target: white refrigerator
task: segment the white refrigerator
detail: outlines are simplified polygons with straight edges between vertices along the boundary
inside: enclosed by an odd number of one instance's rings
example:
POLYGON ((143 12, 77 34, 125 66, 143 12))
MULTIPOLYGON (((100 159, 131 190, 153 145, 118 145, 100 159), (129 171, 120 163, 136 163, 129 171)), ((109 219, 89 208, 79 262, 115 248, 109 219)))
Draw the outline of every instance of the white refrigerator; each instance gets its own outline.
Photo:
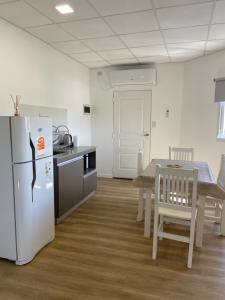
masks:
POLYGON ((46 117, 0 117, 0 257, 14 261, 18 265, 22 265, 30 262, 39 251, 46 245, 53 240, 55 235, 54 212, 53 162, 52 137, 52 128, 50 119, 46 117))

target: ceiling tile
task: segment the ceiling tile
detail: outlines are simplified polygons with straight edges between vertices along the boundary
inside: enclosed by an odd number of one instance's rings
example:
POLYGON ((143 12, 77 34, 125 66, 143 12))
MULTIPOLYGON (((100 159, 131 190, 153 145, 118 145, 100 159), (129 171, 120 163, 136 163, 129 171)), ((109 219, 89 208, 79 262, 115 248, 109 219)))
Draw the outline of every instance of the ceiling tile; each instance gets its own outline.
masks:
POLYGON ((212 3, 202 3, 204 4, 199 4, 187 6, 174 7, 170 8, 165 8, 157 10, 157 13, 161 27, 162 29, 173 28, 186 27, 190 26, 203 25, 209 24, 212 8, 212 3))
POLYGON ((225 1, 218 1, 217 0, 216 5, 213 17, 213 23, 225 23, 225 1))
POLYGON ((105 51, 99 52, 99 53, 104 59, 109 60, 124 59, 129 58, 133 58, 133 57, 129 50, 127 49, 119 49, 121 50, 117 50, 105 51))
POLYGON ((177 43, 181 42, 182 43, 199 41, 200 40, 206 40, 207 36, 208 28, 208 26, 199 26, 197 27, 182 28, 176 29, 163 30, 164 37, 167 43, 177 43))
POLYGON ((153 46, 149 47, 145 47, 135 48, 130 48, 130 49, 135 56, 138 57, 152 56, 156 56, 167 55, 167 52, 164 46, 153 46))
POLYGON ((120 37, 125 43, 128 47, 139 47, 151 45, 158 45, 163 44, 163 40, 160 31, 154 31, 150 32, 146 32, 133 34, 124 35, 121 35, 120 37))
POLYGON ((145 31, 150 31, 158 29, 158 26, 156 20, 152 11, 147 11, 143 12, 129 14, 119 15, 105 17, 105 19, 111 27, 117 34, 121 34, 134 33, 145 31))
POLYGON ((82 42, 78 41, 67 41, 69 42, 65 42, 53 43, 52 45, 63 52, 67 54, 81 53, 86 52, 90 52, 90 48, 89 50, 82 42))
POLYGON ((211 0, 153 0, 154 2, 155 7, 158 8, 169 7, 173 6, 186 5, 200 3, 204 2, 208 2, 211 0))
POLYGON ((93 62, 102 61, 102 58, 95 53, 94 52, 90 52, 88 53, 72 54, 70 56, 81 62, 85 62, 83 63, 89 62, 93 62))
POLYGON ((0 5, 0 17, 1 17, 14 24, 18 26, 23 28, 27 27, 38 26, 52 23, 51 21, 43 16, 23 1, 19 1, 19 2, 8 3, 0 5))
POLYGON ((78 38, 81 39, 96 38, 100 37, 113 35, 113 33, 111 30, 103 20, 99 18, 96 19, 86 20, 72 22, 66 23, 61 24, 62 28, 64 28, 67 32, 72 34, 78 38))
POLYGON ((171 44, 167 44, 167 48, 170 49, 177 48, 184 49, 197 50, 201 50, 203 51, 205 49, 206 41, 198 41, 200 42, 184 43, 179 43, 171 44))
POLYGON ((187 53, 187 52, 185 53, 179 53, 171 54, 170 57, 172 62, 182 62, 194 59, 195 58, 199 57, 204 55, 204 52, 191 52, 187 53))
POLYGON ((89 62, 83 63, 89 68, 100 68, 105 67, 110 65, 106 62, 104 61, 97 61, 95 62, 89 62))
POLYGON ((130 59, 123 59, 113 60, 109 60, 109 63, 112 65, 119 65, 132 64, 136 64, 138 63, 137 59, 133 58, 128 58, 130 59))
POLYGON ((225 40, 211 40, 213 41, 208 41, 207 43, 206 50, 209 51, 218 51, 224 49, 225 49, 225 40))
POLYGON ((54 24, 50 25, 46 25, 39 27, 35 27, 27 29, 27 31, 39 38, 47 42, 53 42, 68 41, 73 39, 73 37, 67 33, 62 29, 56 25, 54 24))
POLYGON ((66 22, 74 20, 86 19, 96 17, 98 16, 97 12, 92 8, 90 4, 88 4, 87 0, 68 0, 64 1, 60 0, 26 0, 27 2, 28 3, 48 17, 55 22, 66 22), (74 9, 74 13, 64 15, 59 13, 56 9, 55 6, 59 4, 62 4, 62 2, 66 2, 68 4, 74 9))
POLYGON ((209 40, 220 39, 225 39, 225 24, 214 24, 216 25, 212 25, 210 29, 209 40))
POLYGON ((187 49, 177 48, 173 47, 175 48, 168 48, 168 52, 170 57, 183 56, 194 55, 198 54, 202 54, 204 53, 203 49, 202 51, 198 50, 187 49))
POLYGON ((147 10, 152 8, 152 6, 149 0, 99 0, 89 0, 102 16, 103 16, 126 13, 143 10, 147 10))
POLYGON ((170 60, 168 56, 149 56, 151 57, 146 57, 138 58, 138 61, 142 63, 166 63, 170 62, 170 60))
POLYGON ((126 47, 124 45, 118 37, 112 36, 114 37, 108 37, 95 39, 83 40, 84 43, 90 48, 95 51, 102 51, 106 50, 121 49, 126 47))

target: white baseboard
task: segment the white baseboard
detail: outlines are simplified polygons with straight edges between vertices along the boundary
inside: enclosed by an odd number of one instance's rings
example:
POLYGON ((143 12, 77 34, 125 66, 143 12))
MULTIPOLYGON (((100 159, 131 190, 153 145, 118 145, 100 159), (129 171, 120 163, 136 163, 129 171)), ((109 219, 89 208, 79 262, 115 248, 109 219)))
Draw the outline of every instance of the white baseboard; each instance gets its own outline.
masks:
POLYGON ((112 174, 103 174, 97 173, 97 177, 104 178, 113 178, 112 174))

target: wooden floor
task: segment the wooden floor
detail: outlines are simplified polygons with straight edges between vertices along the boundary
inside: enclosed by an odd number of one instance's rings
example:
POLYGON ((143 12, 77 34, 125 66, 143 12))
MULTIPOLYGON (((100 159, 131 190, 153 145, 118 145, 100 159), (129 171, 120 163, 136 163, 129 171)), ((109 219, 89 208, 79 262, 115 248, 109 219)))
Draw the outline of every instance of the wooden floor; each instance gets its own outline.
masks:
MULTIPOLYGON (((120 300, 124 299, 137 300, 153 299, 158 300, 170 299, 177 300, 207 299, 216 300, 225 300, 225 238, 221 238, 218 234, 218 226, 213 224, 205 225, 204 246, 201 250, 194 250, 193 270, 186 269, 187 253, 187 245, 177 242, 165 240, 159 242, 158 260, 152 261, 151 256, 152 240, 143 239, 143 223, 136 223, 137 203, 137 190, 132 186, 132 181, 100 179, 98 183, 98 190, 95 196, 81 207, 63 223, 56 227, 56 240, 42 250, 32 263, 22 267, 15 266, 13 263, 0 259, 0 300, 28 299, 37 300, 65 299, 84 300, 120 300)), ((180 231, 181 227, 175 230, 180 231)))

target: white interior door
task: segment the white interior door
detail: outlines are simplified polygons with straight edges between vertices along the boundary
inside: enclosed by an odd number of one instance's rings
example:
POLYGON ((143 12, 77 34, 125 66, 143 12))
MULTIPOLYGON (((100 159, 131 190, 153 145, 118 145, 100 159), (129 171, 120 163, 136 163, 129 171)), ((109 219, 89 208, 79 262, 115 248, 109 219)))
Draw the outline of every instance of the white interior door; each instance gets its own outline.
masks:
POLYGON ((114 152, 113 175, 114 177, 125 178, 134 178, 137 174, 137 155, 139 150, 142 150, 143 154, 143 164, 144 168, 149 162, 150 158, 150 127, 151 105, 151 91, 119 91, 114 93, 114 130, 113 134, 114 142, 114 152))

